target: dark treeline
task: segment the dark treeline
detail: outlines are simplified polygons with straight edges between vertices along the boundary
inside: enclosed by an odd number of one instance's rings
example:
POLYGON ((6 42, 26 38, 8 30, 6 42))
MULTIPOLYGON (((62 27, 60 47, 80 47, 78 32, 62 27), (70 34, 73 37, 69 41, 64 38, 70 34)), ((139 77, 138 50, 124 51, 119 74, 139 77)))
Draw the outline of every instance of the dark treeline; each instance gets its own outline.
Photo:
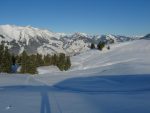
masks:
POLYGON ((65 55, 64 53, 61 53, 57 55, 56 54, 52 55, 46 54, 48 55, 42 56, 42 55, 37 53, 36 55, 26 55, 28 54, 24 51, 20 56, 17 56, 17 63, 21 65, 21 71, 19 72, 24 73, 29 73, 33 74, 37 73, 37 72, 36 68, 42 66, 48 66, 52 65, 56 66, 62 71, 67 71, 71 66, 71 64, 70 57, 65 55))
MULTIPOLYGON (((113 44, 114 42, 113 38, 112 40, 111 38, 108 43, 108 41, 100 41, 97 45, 97 49, 101 51, 103 50, 103 49, 107 44, 107 49, 110 50, 110 48, 109 44, 113 44)), ((93 44, 92 42, 90 48, 92 49, 96 49, 94 42, 93 44)))
POLYGON ((71 66, 71 64, 70 57, 65 55, 66 54, 61 53, 56 55, 57 54, 52 55, 46 54, 48 55, 43 56, 40 54, 32 55, 28 55, 25 50, 21 55, 18 55, 16 56, 9 53, 8 47, 5 47, 2 43, 0 46, 0 72, 4 72, 9 73, 13 72, 12 67, 14 68, 16 66, 21 66, 20 73, 25 73, 36 74, 37 72, 37 67, 44 66, 48 66, 53 65, 58 67, 61 71, 65 71, 69 69, 71 66))
MULTIPOLYGON (((102 51, 102 50, 105 46, 106 44, 104 42, 100 41, 97 45, 97 49, 101 51, 102 51)), ((93 49, 96 49, 95 44, 93 43, 91 43, 91 47, 89 48, 93 49)))
POLYGON ((1 44, 0 47, 0 72, 4 72, 9 73, 11 72, 12 58, 12 56, 9 52, 8 47, 5 47, 4 44, 1 44))

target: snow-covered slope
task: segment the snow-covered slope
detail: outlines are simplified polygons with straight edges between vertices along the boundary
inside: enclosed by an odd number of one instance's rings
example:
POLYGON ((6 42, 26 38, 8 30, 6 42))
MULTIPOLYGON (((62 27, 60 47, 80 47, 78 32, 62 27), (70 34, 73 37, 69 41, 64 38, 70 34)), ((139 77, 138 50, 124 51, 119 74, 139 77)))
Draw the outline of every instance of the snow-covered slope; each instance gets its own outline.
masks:
POLYGON ((150 109, 149 104, 150 106, 150 68, 149 70, 150 64, 150 40, 139 40, 135 41, 127 42, 116 44, 110 45, 110 50, 104 49, 104 51, 90 50, 75 56, 71 57, 72 63, 72 67, 69 71, 65 72, 61 72, 54 67, 42 67, 37 70, 41 72, 41 75, 37 75, 31 76, 32 75, 8 74, 0 74, 0 113, 65 113, 135 113, 149 113, 150 109))
POLYGON ((47 83, 48 84, 53 84, 66 79, 68 78, 77 77, 93 76, 108 75, 123 75, 142 74, 149 74, 150 72, 149 65, 150 67, 150 59, 149 61, 150 53, 150 41, 148 40, 137 40, 135 41, 127 42, 116 44, 114 44, 110 46, 110 50, 104 49, 104 51, 92 50, 87 51, 75 56, 71 57, 72 66, 71 67, 67 72, 53 71, 53 68, 51 71, 50 69, 44 74, 45 68, 42 72, 42 68, 38 71, 41 71, 42 75, 38 75, 37 78, 38 79, 47 83), (46 73, 50 72, 49 73, 49 74, 46 73))
POLYGON ((90 35, 83 33, 76 33, 72 34, 58 33, 52 32, 44 29, 40 29, 29 26, 22 27, 13 25, 0 25, 0 42, 2 42, 6 44, 9 48, 12 53, 18 54, 22 53, 23 49, 27 51, 27 53, 32 54, 38 53, 45 54, 50 53, 48 54, 59 53, 64 53, 72 55, 84 52, 85 51, 89 50, 91 43, 95 43, 96 44, 100 41, 105 41, 109 43, 116 42, 121 42, 128 41, 132 40, 132 38, 123 36, 107 35, 101 35, 103 36, 97 35, 90 35))
MULTIPOLYGON (((150 72, 147 66, 148 65, 150 65, 150 59, 149 61, 150 52, 149 54, 150 48, 150 41, 148 40, 136 40, 136 41, 120 43, 118 44, 114 44, 110 46, 110 50, 105 49, 104 51, 92 50, 85 52, 77 56, 72 57, 72 69, 69 71, 80 70, 85 70, 97 69, 97 70, 98 71, 104 74, 105 73, 111 74, 116 73, 122 74, 141 73, 148 73, 150 72)), ((95 70, 93 71, 96 72, 96 70, 95 70)))

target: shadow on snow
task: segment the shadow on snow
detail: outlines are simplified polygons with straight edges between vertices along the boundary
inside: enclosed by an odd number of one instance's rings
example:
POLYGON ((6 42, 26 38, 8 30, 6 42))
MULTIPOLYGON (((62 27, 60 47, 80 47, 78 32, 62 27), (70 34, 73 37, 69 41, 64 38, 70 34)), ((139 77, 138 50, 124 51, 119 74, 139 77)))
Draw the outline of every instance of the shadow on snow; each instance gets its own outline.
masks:
POLYGON ((36 92, 41 94, 41 104, 40 113, 51 113, 50 103, 49 101, 49 97, 48 93, 52 91, 63 91, 81 93, 131 93, 129 92, 134 93, 146 91, 150 91, 150 76, 148 75, 124 75, 119 76, 102 76, 84 77, 80 77, 68 79, 60 82, 52 86, 22 86, 1 86, 0 89, 1 89, 0 92, 3 91, 11 91, 32 92, 36 92))

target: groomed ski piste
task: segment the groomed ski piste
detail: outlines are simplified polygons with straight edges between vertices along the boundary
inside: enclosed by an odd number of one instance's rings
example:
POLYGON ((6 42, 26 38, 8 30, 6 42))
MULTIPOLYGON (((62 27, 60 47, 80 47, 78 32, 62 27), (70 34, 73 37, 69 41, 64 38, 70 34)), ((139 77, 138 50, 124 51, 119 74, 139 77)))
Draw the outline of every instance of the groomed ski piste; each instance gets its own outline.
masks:
POLYGON ((47 67, 42 67, 38 68, 39 74, 35 75, 23 74, 10 74, 0 73, 0 113, 150 113, 150 40, 136 40, 122 43, 114 44, 110 46, 110 50, 104 49, 103 51, 93 50, 88 51, 75 56, 71 57, 72 65, 71 70, 64 72, 60 72, 57 68, 53 66, 47 67))

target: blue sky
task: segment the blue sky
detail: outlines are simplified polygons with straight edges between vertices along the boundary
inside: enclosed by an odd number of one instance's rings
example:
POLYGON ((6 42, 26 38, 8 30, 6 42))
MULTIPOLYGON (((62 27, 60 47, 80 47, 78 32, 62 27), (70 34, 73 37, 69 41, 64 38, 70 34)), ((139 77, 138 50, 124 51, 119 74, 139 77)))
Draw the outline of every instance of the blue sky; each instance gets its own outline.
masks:
POLYGON ((12 24, 19 25, 23 26, 30 25, 35 27, 44 28, 57 32, 73 33, 74 32, 83 32, 91 34, 107 34, 130 35, 130 36, 137 35, 144 35, 148 33, 150 33, 150 0, 1 0, 0 5, 0 24, 12 24))

